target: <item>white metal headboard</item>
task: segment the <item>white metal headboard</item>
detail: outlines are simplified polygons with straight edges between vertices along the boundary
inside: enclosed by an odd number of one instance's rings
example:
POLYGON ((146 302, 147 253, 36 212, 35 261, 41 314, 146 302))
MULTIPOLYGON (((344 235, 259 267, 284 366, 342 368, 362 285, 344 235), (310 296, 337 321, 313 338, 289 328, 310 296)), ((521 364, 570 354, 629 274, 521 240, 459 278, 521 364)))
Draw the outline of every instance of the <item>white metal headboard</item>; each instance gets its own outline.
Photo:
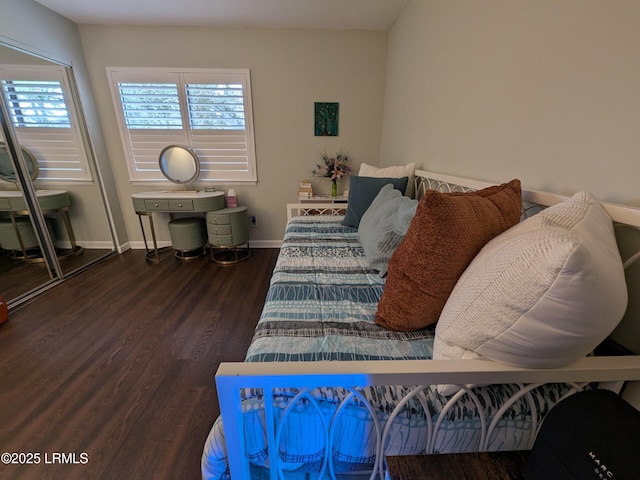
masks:
MULTIPOLYGON (((416 170, 415 174, 416 190, 416 197, 420 198, 426 190, 433 189, 444 192, 479 190, 495 184, 481 181, 471 180, 459 177, 421 170, 416 170)), ((633 207, 611 203, 603 202, 602 205, 614 221, 634 226, 640 228, 640 208, 633 207)), ((530 189, 528 189, 523 185, 522 194, 524 202, 549 206, 553 205, 567 199, 569 196, 530 189)))

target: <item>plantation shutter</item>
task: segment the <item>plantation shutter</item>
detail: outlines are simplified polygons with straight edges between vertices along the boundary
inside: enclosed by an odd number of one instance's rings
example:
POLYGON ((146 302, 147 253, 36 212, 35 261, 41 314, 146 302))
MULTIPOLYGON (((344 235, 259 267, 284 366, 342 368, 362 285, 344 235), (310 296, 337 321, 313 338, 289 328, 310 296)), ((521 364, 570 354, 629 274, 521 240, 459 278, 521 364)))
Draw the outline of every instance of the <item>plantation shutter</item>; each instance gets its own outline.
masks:
POLYGON ((248 70, 233 71, 209 70, 168 71, 160 69, 108 69, 123 143, 127 157, 131 181, 165 181, 158 164, 158 156, 162 149, 168 145, 177 144, 188 146, 197 154, 201 164, 199 180, 221 182, 256 182, 256 176, 248 70))
POLYGON ((12 124, 19 142, 30 150, 38 161, 39 171, 38 180, 73 181, 91 181, 91 176, 85 148, 75 110, 68 105, 74 105, 70 98, 70 87, 63 69, 58 67, 42 66, 33 67, 20 65, 12 66, 0 66, 0 80, 2 84, 2 94, 9 110, 12 124))

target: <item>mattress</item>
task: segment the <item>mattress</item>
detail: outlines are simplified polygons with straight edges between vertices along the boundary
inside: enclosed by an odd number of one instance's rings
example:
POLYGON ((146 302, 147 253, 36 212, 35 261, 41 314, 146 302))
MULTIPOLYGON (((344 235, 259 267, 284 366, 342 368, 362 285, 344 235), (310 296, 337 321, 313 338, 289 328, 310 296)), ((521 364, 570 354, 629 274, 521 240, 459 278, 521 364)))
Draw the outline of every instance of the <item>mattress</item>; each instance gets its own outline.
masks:
MULTIPOLYGON (((342 226, 341 217, 323 216, 294 217, 288 225, 262 313, 246 356, 245 362, 329 361, 431 359, 434 333, 433 327, 414 332, 393 332, 376 325, 374 321, 377 306, 385 281, 368 265, 355 228, 342 226)), ((342 388, 320 387, 308 392, 285 388, 276 390, 271 400, 278 416, 286 412, 278 454, 283 470, 295 474, 320 471, 329 449, 334 472, 367 472, 373 469, 377 452, 376 423, 386 423, 398 403, 414 386, 364 387, 357 396, 342 388), (321 417, 330 418, 344 400, 344 404, 331 429, 328 449, 325 433, 328 428, 321 417)), ((428 386, 396 413, 385 442, 385 455, 476 451, 480 443, 481 422, 475 402, 465 397, 451 408, 445 406, 448 400, 437 392, 436 386, 428 386), (442 423, 435 437, 430 440, 432 425, 441 417, 442 423)), ((489 450, 515 450, 528 448, 533 429, 551 407, 570 389, 567 385, 544 385, 512 405, 502 417, 489 443, 489 450)), ((264 429, 263 395, 261 390, 245 389, 241 392, 248 455, 255 472, 269 464, 264 429)), ((205 448, 202 470, 216 471, 206 478, 229 478, 225 469, 222 421, 218 418, 205 448)), ((481 407, 489 419, 518 388, 514 385, 493 385, 474 389, 481 407)))

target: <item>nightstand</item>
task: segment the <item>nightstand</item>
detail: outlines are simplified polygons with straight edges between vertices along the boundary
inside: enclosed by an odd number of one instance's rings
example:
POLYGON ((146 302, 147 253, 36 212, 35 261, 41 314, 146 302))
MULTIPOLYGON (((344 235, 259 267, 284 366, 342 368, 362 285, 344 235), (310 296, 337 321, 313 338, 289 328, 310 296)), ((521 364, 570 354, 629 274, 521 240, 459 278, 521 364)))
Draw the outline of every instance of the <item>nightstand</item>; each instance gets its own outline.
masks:
POLYGON ((298 204, 313 204, 317 207, 320 205, 326 204, 327 208, 299 208, 299 215, 323 215, 328 213, 334 215, 346 215, 346 205, 348 201, 348 195, 340 195, 334 197, 330 195, 315 195, 310 198, 298 198, 298 204), (334 209, 330 205, 343 204, 345 208, 341 208, 337 205, 334 209))
POLYGON ((223 264, 232 264, 245 260, 250 256, 249 243, 249 224, 246 205, 237 207, 225 208, 206 213, 206 224, 209 243, 211 247, 211 257, 213 261, 223 264))
POLYGON ((331 203, 329 204, 338 203, 346 203, 348 200, 348 195, 339 195, 334 197, 330 195, 315 195, 309 198, 298 198, 298 203, 331 203))

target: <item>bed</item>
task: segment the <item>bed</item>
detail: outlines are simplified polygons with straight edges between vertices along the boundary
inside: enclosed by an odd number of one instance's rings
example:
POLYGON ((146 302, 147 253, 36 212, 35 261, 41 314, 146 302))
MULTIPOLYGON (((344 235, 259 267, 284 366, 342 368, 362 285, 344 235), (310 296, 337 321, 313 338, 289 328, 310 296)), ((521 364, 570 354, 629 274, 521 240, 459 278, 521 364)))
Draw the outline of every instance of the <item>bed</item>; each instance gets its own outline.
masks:
MULTIPOLYGON (((449 329, 460 331, 467 315, 483 316, 483 308, 497 311, 494 305, 471 303, 459 290, 479 275, 481 283, 488 265, 496 265, 489 240, 464 271, 447 299, 441 316, 451 320, 443 320, 418 328, 391 329, 377 320, 383 305, 393 312, 415 307, 417 295, 395 304, 383 296, 394 278, 393 263, 380 268, 368 253, 358 227, 345 225, 344 205, 288 205, 289 220, 264 307, 244 362, 221 364, 215 374, 221 413, 212 428, 203 450, 202 471, 203 479, 278 478, 384 478, 386 455, 530 449, 545 414, 564 397, 585 388, 608 388, 620 392, 627 381, 640 381, 639 339, 636 301, 638 233, 640 210, 612 204, 601 204, 615 233, 614 245, 620 266, 613 267, 611 287, 598 290, 592 309, 603 303, 602 317, 611 316, 610 327, 597 326, 608 340, 599 345, 614 345, 615 354, 581 356, 568 362, 534 350, 527 365, 516 365, 520 360, 500 346, 474 348, 442 340, 449 329)), ((494 186, 480 182, 416 170, 414 189, 417 199, 435 192, 479 192, 494 186)), ((542 192, 521 190, 519 224, 547 210, 548 205, 565 204, 570 198, 542 192)), ((402 233, 399 241, 407 243, 412 230, 402 233)), ((509 248, 498 242, 494 249, 501 253, 509 248)), ((511 227, 494 238, 509 238, 511 227)), ((525 297, 536 288, 526 283, 525 297)), ((547 215, 546 223, 557 221, 553 215, 547 215)), ((416 209, 407 222, 415 222, 416 209)), ((516 357, 527 357, 520 349, 516 357)))

